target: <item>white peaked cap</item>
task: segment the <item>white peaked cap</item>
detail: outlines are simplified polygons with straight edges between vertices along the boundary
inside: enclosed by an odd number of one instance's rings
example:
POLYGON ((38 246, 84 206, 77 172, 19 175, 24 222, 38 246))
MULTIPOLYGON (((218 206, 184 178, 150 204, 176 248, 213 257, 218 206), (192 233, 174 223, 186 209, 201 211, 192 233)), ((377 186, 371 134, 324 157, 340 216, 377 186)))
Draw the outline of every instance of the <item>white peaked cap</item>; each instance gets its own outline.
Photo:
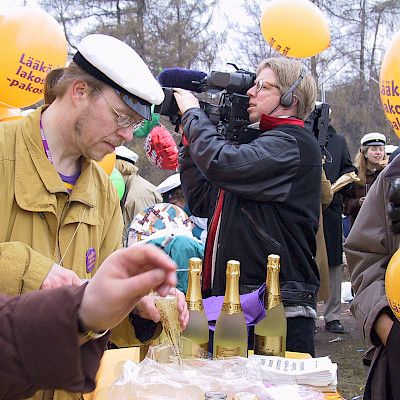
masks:
POLYGON ((165 193, 180 186, 181 185, 180 174, 178 173, 170 176, 157 186, 157 189, 161 195, 162 194, 165 193))
POLYGON ((373 132, 365 134, 362 138, 360 142, 362 146, 375 145, 385 145, 386 143, 386 138, 384 134, 377 132, 373 132))
POLYGON ((397 150, 398 146, 394 145, 392 145, 388 144, 390 145, 385 145, 385 153, 389 155, 393 153, 393 152, 397 150))
POLYGON ((120 40, 110 36, 99 34, 91 34, 82 39, 78 46, 78 53, 75 54, 73 61, 84 70, 91 75, 119 91, 125 96, 121 96, 124 102, 136 112, 147 120, 151 120, 151 104, 160 105, 164 99, 164 94, 162 88, 140 56, 129 46, 120 40))
POLYGON ((136 163, 138 159, 138 154, 131 150, 125 146, 119 146, 115 148, 115 150, 117 158, 125 160, 131 162, 136 163))

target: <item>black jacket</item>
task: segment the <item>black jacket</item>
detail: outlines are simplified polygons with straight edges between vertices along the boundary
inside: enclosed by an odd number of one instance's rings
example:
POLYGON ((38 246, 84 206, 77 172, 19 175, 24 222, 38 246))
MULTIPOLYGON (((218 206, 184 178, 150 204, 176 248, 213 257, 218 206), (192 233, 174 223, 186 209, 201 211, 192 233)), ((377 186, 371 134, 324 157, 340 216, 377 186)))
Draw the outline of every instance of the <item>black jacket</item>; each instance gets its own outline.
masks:
POLYGON ((280 276, 282 297, 285 305, 308 305, 316 308, 316 295, 319 285, 319 275, 314 259, 316 247, 315 235, 318 225, 321 183, 321 159, 319 147, 315 138, 301 127, 288 124, 282 125, 277 129, 264 132, 247 144, 234 144, 220 134, 200 109, 190 109, 183 116, 184 130, 190 145, 181 149, 180 158, 181 184, 190 210, 194 215, 212 218, 219 188, 225 191, 219 232, 212 295, 224 295, 226 263, 232 258, 241 262, 240 293, 251 292, 266 281, 266 262, 268 254, 278 254, 281 258, 281 271, 280 276))
MULTIPOLYGON (((328 257, 328 262, 329 266, 336 266, 342 264, 343 245, 342 228, 343 198, 342 193, 349 189, 346 187, 339 192, 335 194, 331 203, 323 212, 323 217, 324 233, 328 257)), ((322 153, 327 155, 324 165, 326 176, 333 185, 340 176, 346 173, 356 171, 352 163, 346 140, 342 135, 338 134, 332 126, 329 126, 328 131, 326 146, 327 153, 322 153)))

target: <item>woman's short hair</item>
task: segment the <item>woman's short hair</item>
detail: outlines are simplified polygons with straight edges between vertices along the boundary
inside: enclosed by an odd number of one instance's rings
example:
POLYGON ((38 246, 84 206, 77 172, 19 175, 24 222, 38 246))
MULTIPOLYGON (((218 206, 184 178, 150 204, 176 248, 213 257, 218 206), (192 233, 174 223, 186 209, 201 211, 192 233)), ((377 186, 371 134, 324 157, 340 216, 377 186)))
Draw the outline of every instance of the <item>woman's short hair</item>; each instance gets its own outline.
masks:
MULTIPOLYGON (((264 68, 271 68, 274 72, 277 79, 276 83, 280 90, 282 96, 286 93, 296 80, 300 77, 303 67, 300 61, 294 59, 290 59, 282 57, 273 57, 262 60, 257 69, 257 76, 264 68)), ((302 119, 306 119, 313 109, 315 104, 317 93, 317 87, 314 78, 309 74, 305 74, 304 78, 299 83, 297 87, 293 91, 293 95, 298 98, 297 111, 297 116, 302 119)))

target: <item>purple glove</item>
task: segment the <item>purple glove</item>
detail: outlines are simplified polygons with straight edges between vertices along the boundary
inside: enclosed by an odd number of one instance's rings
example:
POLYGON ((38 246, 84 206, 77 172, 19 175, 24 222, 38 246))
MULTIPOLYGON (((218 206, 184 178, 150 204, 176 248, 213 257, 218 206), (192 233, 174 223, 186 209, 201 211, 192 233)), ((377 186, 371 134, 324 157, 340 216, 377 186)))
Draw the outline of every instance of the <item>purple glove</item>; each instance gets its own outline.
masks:
MULTIPOLYGON (((265 283, 258 289, 248 294, 240 295, 240 299, 247 326, 253 326, 266 316, 264 305, 265 283)), ((221 310, 225 296, 213 296, 203 300, 205 310, 209 324, 209 329, 215 330, 215 324, 221 310)))

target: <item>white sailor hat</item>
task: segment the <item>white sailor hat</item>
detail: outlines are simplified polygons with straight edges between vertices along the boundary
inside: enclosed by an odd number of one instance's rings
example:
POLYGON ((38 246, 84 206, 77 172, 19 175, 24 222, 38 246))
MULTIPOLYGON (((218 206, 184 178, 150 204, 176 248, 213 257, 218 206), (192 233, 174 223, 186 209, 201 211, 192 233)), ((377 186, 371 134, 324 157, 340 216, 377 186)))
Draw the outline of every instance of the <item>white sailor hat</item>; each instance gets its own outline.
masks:
POLYGON ((181 184, 180 175, 181 174, 177 173, 172 175, 167 178, 157 186, 157 189, 160 194, 163 194, 168 192, 180 186, 181 184))
POLYGON ((398 149, 398 146, 394 145, 392 145, 388 144, 390 145, 385 145, 385 153, 388 155, 392 154, 392 153, 398 149))
POLYGON ((145 119, 151 120, 151 104, 160 105, 164 99, 164 94, 161 87, 148 68, 140 56, 129 46, 120 40, 110 36, 99 34, 91 34, 82 39, 78 46, 78 52, 74 55, 73 60, 78 66, 88 73, 116 90, 120 97, 128 106, 145 119))
POLYGON ((377 146, 386 144, 386 138, 384 134, 377 132, 371 132, 373 133, 368 133, 366 134, 362 137, 360 142, 362 146, 371 146, 375 145, 377 146))
POLYGON ((138 159, 138 154, 131 150, 125 146, 119 146, 115 148, 116 158, 119 159, 125 160, 132 163, 136 163, 138 159))

